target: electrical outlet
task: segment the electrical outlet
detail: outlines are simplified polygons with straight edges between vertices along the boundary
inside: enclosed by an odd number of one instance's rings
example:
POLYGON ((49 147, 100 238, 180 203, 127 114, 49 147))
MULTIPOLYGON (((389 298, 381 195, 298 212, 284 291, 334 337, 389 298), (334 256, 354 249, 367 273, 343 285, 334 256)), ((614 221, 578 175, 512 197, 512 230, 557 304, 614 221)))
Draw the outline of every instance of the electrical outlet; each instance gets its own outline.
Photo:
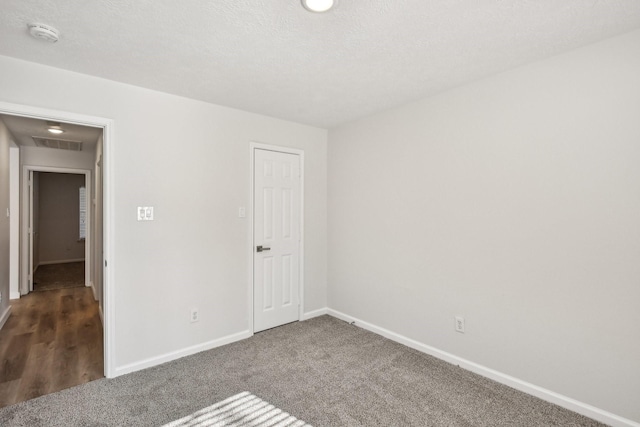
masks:
POLYGON ((465 333, 465 320, 464 318, 460 316, 456 316, 455 319, 455 329, 456 331, 461 333, 465 333))
POLYGON ((192 310, 191 308, 190 321, 192 323, 197 322, 199 319, 199 313, 197 308, 193 308, 192 310))

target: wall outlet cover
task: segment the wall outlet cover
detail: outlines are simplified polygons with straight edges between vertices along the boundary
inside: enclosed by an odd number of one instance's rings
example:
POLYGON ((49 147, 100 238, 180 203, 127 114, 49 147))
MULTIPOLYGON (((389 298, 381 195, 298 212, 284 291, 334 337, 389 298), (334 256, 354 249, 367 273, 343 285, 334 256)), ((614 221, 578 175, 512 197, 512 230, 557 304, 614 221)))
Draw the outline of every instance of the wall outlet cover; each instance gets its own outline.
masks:
POLYGON ((455 319, 455 329, 457 332, 464 333, 465 331, 465 320, 464 318, 460 316, 456 316, 455 319))

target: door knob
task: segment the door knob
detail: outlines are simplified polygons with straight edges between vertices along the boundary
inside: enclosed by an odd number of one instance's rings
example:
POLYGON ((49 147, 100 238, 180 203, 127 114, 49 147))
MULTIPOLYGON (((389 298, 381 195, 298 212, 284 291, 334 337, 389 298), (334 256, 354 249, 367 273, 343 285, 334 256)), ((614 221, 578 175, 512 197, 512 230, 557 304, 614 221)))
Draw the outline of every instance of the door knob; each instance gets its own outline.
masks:
POLYGON ((261 246, 257 246, 256 248, 257 252, 269 251, 271 248, 261 246))

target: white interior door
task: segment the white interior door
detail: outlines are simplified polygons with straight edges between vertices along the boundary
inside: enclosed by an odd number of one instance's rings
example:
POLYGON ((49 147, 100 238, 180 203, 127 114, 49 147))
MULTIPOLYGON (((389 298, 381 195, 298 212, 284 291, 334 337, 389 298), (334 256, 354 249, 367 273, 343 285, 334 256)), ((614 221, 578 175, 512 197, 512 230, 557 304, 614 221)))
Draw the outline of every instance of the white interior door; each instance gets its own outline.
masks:
POLYGON ((34 225, 34 171, 29 169, 28 176, 28 280, 28 288, 24 294, 33 291, 34 256, 34 232, 35 234, 34 225))
POLYGON ((254 333, 299 320, 300 250, 301 180, 300 155, 259 149, 254 150, 254 255, 253 259, 254 273, 254 333))

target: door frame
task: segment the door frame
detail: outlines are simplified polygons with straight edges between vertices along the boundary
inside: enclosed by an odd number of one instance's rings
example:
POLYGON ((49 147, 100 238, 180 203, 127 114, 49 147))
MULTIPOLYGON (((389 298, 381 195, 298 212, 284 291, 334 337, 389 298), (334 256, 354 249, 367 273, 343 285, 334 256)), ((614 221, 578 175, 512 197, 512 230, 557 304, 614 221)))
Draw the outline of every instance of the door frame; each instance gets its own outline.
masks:
MULTIPOLYGON (((29 178, 32 172, 39 172, 62 173, 81 175, 85 176, 86 200, 92 200, 93 194, 92 190, 91 170, 41 166, 23 165, 22 184, 21 192, 22 196, 22 217, 23 221, 20 233, 21 236, 20 241, 26 243, 28 238, 29 244, 23 245, 20 267, 19 291, 22 297, 33 291, 33 275, 34 271, 29 272, 29 266, 33 267, 32 263, 33 257, 33 233, 29 231, 29 225, 33 223, 33 189, 29 185, 29 178), (31 281, 27 280, 31 277, 31 281)), ((90 227, 86 227, 85 249, 85 286, 90 286, 92 273, 91 262, 93 255, 92 244, 93 246, 93 237, 90 227)), ((87 201, 87 219, 91 225, 95 216, 92 208, 87 201)))
POLYGON ((304 180, 305 175, 304 150, 256 142, 250 142, 250 187, 249 208, 247 214, 247 218, 249 222, 249 249, 248 254, 249 264, 248 307, 249 331, 253 336, 254 330, 254 251, 256 244, 254 240, 254 201, 255 197, 254 190, 255 169, 254 164, 255 150, 259 149, 264 150, 290 154, 298 155, 300 160, 300 237, 299 254, 300 258, 299 263, 299 298, 298 321, 303 320, 304 306, 304 280, 305 276, 304 271, 305 260, 304 255, 304 244, 305 240, 304 231, 304 197, 305 193, 304 180))
POLYGON ((115 231, 115 221, 114 196, 115 178, 113 157, 115 141, 114 134, 114 120, 106 118, 20 104, 16 104, 0 101, 0 114, 26 117, 99 128, 103 129, 103 204, 103 249, 105 265, 103 267, 103 292, 104 364, 104 375, 108 378, 115 378, 115 351, 116 347, 115 332, 115 285, 114 281, 115 253, 114 241, 115 231))

